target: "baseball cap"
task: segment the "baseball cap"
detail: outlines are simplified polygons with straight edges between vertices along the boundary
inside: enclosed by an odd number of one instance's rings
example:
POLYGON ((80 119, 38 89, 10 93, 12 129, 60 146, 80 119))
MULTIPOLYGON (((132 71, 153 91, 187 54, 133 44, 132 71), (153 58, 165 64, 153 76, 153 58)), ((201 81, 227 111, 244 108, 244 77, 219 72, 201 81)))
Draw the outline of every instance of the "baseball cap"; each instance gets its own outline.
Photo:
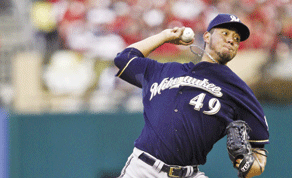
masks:
POLYGON ((210 23, 207 29, 207 30, 209 33, 211 29, 215 27, 233 27, 237 29, 239 34, 241 38, 241 41, 244 41, 249 37, 250 33, 249 29, 246 25, 241 22, 239 18, 234 15, 230 14, 218 14, 210 23))

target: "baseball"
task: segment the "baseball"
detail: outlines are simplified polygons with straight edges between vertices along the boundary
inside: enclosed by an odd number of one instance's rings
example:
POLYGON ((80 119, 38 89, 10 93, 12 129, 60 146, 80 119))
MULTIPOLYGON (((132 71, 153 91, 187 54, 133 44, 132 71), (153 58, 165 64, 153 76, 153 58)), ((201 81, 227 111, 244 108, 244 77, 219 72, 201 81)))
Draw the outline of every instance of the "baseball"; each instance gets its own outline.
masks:
POLYGON ((193 30, 191 28, 187 27, 186 27, 183 32, 182 37, 181 35, 181 40, 187 43, 188 42, 189 42, 193 39, 195 35, 193 30))

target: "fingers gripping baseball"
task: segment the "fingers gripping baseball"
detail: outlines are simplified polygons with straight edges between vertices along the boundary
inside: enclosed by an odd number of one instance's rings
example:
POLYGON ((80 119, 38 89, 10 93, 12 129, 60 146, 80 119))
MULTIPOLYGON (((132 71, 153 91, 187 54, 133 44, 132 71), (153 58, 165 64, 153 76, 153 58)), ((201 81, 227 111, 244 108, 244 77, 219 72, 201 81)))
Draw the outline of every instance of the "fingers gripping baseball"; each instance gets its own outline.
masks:
MULTIPOLYGON (((194 33, 193 35, 190 39, 189 37, 186 41, 186 38, 183 38, 184 33, 185 29, 188 29, 188 32, 190 32, 189 30, 190 28, 183 27, 179 28, 181 27, 175 27, 172 29, 168 29, 163 32, 167 35, 166 36, 167 40, 165 41, 168 43, 170 43, 178 45, 189 45, 193 43, 194 41, 194 33)), ((186 34, 189 35, 189 34, 190 33, 186 34)))
POLYGON ((193 30, 191 28, 187 27, 186 27, 183 32, 183 33, 180 38, 181 38, 181 40, 187 43, 192 41, 193 40, 194 40, 195 35, 193 30))

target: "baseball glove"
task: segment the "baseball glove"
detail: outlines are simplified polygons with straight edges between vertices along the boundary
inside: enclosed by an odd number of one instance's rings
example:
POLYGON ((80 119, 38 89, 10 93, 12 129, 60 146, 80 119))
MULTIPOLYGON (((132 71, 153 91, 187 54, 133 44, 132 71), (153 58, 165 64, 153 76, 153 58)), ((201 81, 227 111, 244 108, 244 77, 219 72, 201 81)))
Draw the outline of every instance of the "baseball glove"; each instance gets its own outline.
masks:
POLYGON ((251 130, 247 123, 241 120, 237 120, 230 123, 227 127, 227 148, 230 160, 232 161, 233 165, 238 171, 238 177, 243 178, 245 178, 248 173, 250 170, 255 160, 254 156, 253 156, 250 143, 248 141, 249 138, 248 133, 251 130), (238 159, 243 159, 237 168, 236 164, 236 160, 238 159))

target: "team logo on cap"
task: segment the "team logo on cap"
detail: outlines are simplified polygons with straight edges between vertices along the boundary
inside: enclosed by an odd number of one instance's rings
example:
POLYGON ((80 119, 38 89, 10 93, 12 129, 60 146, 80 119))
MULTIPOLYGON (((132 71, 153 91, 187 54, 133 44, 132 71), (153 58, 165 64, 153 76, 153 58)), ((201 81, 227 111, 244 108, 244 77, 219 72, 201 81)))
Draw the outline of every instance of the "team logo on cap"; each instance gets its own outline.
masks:
POLYGON ((240 21, 239 18, 235 17, 237 16, 232 15, 230 16, 231 20, 229 21, 233 21, 238 22, 240 21))

